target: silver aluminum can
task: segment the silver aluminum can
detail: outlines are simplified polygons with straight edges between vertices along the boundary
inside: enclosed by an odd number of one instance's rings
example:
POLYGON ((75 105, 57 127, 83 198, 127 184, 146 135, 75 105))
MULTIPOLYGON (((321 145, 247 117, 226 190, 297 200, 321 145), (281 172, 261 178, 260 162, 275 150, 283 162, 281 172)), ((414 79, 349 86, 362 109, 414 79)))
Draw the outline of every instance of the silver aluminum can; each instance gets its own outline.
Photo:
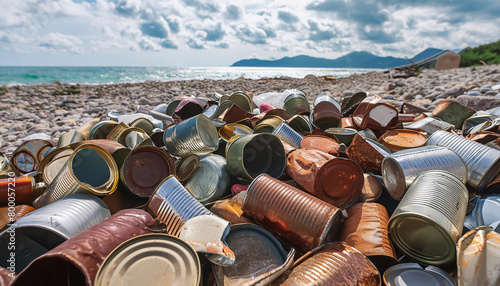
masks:
POLYGON ((294 130, 284 121, 283 121, 273 130, 272 134, 279 138, 281 140, 296 148, 300 148, 300 144, 304 136, 294 130))
POLYGON ((313 107, 314 107, 321 102, 325 102, 324 101, 332 103, 339 111, 340 113, 341 109, 341 104, 340 106, 339 102, 329 95, 325 94, 320 94, 318 95, 317 95, 313 103, 313 107))
POLYGON ((449 173, 442 171, 427 171, 416 178, 408 190, 391 217, 388 224, 389 236, 395 245, 407 255, 421 263, 435 265, 442 265, 455 262, 456 250, 456 243, 461 236, 468 203, 468 190, 460 179, 449 173))
POLYGON ((197 200, 204 204, 217 200, 225 194, 230 181, 230 177, 226 170, 227 162, 225 158, 219 155, 208 155, 201 158, 197 169, 193 176, 185 182, 184 186, 197 200))
POLYGON ((480 226, 492 226, 498 222, 500 222, 500 195, 496 194, 481 198, 476 198, 470 202, 474 206, 471 212, 466 216, 465 220, 464 225, 467 229, 472 230, 480 226))
POLYGON ((204 115, 200 114, 200 115, 185 120, 167 129, 164 133, 164 140, 165 146, 170 154, 181 157, 183 157, 193 153, 196 154, 208 154, 218 149, 219 142, 219 138, 216 127, 210 119, 204 115))
POLYGON ((500 172, 500 151, 446 131, 437 131, 429 137, 426 145, 441 145, 449 148, 458 154, 463 160, 467 166, 468 176, 467 184, 479 193, 486 189, 488 183, 500 172))
POLYGON ((441 170, 446 171, 454 175, 458 178, 465 184, 467 181, 467 168, 461 157, 451 150, 445 147, 437 146, 425 146, 423 147, 415 148, 399 151, 391 154, 386 157, 382 163, 382 172, 384 183, 392 197, 398 201, 402 198, 406 190, 416 178, 417 176, 426 171, 435 170, 441 170))

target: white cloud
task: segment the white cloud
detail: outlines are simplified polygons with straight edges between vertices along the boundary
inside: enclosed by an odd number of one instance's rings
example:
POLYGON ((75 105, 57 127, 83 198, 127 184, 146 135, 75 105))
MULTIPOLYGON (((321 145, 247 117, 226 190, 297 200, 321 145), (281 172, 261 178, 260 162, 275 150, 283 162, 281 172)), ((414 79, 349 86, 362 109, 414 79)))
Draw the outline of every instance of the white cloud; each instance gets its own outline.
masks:
POLYGON ((51 33, 42 37, 38 42, 38 47, 45 49, 51 52, 61 52, 78 53, 82 53, 85 51, 82 47, 82 41, 74 36, 61 34, 62 33, 51 33))

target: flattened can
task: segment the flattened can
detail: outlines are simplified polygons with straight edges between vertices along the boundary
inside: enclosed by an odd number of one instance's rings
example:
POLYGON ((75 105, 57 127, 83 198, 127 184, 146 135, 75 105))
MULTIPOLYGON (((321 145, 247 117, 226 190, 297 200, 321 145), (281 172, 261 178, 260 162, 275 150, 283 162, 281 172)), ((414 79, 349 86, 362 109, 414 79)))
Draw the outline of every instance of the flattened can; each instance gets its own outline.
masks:
POLYGON ((340 223, 340 210, 332 205, 269 176, 264 173, 253 180, 248 189, 243 203, 242 210, 253 218, 260 224, 268 230, 279 235, 289 241, 293 246, 305 251, 310 250, 324 243, 332 240, 336 233, 340 223))
POLYGON ((103 261, 113 249, 126 240, 132 237, 150 232, 149 227, 153 226, 155 221, 146 211, 135 209, 122 210, 116 214, 80 233, 39 257, 35 260, 18 276, 13 285, 37 285, 41 286, 66 285, 70 281, 70 285, 93 285, 96 274, 103 261))
POLYGON ((357 202, 361 196, 364 181, 363 172, 357 163, 350 159, 335 157, 319 150, 309 149, 296 149, 287 156, 287 165, 286 172, 292 178, 309 193, 339 208, 346 208, 357 202))
POLYGON ((167 226, 167 233, 174 236, 179 236, 181 228, 187 220, 200 215, 211 215, 212 213, 207 209, 188 192, 175 176, 168 176, 157 188, 147 204, 147 209, 153 216, 162 222, 167 226))
POLYGON ((488 184, 500 171, 500 151, 449 132, 443 131, 437 131, 428 138, 427 145, 439 145, 447 147, 457 153, 463 160, 467 166, 468 176, 467 184, 479 193, 485 190, 488 184))
POLYGON ((225 194, 230 181, 230 177, 226 170, 227 162, 225 158, 219 155, 206 155, 200 159, 199 165, 195 173, 185 182, 184 186, 195 198, 203 204, 205 203, 212 202, 221 198, 225 194))
POLYGON ((468 190, 460 180, 452 174, 442 171, 427 171, 416 178, 392 215, 388 226, 390 239, 398 248, 410 257, 422 263, 434 265, 443 265, 455 261, 456 251, 456 243, 461 236, 468 203, 468 190))
POLYGON ((194 249, 185 242, 179 238, 164 234, 143 234, 130 239, 117 246, 108 256, 103 262, 96 275, 94 286, 117 285, 147 285, 151 286, 170 285, 176 285, 197 286, 201 284, 201 275, 202 271, 200 261, 198 256, 194 249))
POLYGON ((283 121, 273 130, 272 134, 279 138, 279 139, 296 148, 300 148, 300 143, 304 137, 304 136, 294 130, 284 121, 283 121))
POLYGON ((199 154, 207 154, 217 150, 219 143, 219 137, 215 126, 210 119, 203 115, 199 115, 183 121, 167 129, 164 134, 164 139, 165 145, 170 154, 182 157, 186 156, 192 153, 199 154))
POLYGON ((384 206, 377 203, 359 203, 352 206, 347 209, 348 218, 344 222, 340 240, 345 242, 358 250, 370 259, 371 262, 376 266, 380 273, 384 273, 387 268, 398 263, 396 253, 389 238, 387 228, 389 217, 384 206))
POLYGON ((342 242, 335 242, 320 246, 307 253, 295 262, 291 269, 280 278, 280 285, 349 285, 366 286, 381 285, 381 279, 380 274, 375 266, 360 252, 354 248, 342 242))
POLYGON ((435 170, 441 170, 446 171, 454 175, 458 178, 465 184, 467 181, 467 168, 461 158, 453 151, 445 147, 435 146, 425 146, 423 147, 410 149, 397 152, 391 154, 384 159, 382 163, 382 174, 384 183, 392 197, 396 200, 401 200, 406 190, 418 175, 426 171, 435 170))

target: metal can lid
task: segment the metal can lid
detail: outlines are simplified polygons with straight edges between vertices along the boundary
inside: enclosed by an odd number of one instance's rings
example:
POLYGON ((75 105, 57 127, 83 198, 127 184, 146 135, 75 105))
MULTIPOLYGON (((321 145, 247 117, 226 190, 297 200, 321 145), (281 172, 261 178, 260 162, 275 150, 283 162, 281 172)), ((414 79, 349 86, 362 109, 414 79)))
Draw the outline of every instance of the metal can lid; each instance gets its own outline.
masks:
POLYGON ((196 171, 198 167, 200 162, 200 157, 196 154, 190 154, 182 159, 180 162, 177 167, 176 174, 177 178, 182 182, 188 180, 196 171))
POLYGON ((424 269, 418 263, 403 263, 391 267, 385 271, 383 278, 385 285, 392 286, 412 285, 416 280, 420 285, 452 286, 456 285, 454 281, 445 271, 433 266, 429 266, 424 269))
POLYGON ((198 255, 193 248, 179 238, 164 234, 145 234, 127 240, 112 251, 103 262, 97 273, 95 280, 95 286, 112 285, 146 285, 150 286, 159 285, 199 285, 201 280, 201 267, 198 255))

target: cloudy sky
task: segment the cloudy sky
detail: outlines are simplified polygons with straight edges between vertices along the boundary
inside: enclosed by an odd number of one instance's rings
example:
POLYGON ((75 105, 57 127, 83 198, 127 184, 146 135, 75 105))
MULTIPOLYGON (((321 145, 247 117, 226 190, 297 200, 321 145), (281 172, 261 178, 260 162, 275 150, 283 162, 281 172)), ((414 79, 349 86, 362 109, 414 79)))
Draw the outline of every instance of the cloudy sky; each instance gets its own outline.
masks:
POLYGON ((368 51, 376 55, 410 57, 428 47, 447 49, 457 49, 497 41, 500 37, 500 0, 392 0, 384 1, 362 0, 253 0, 237 1, 177 0, 0 0, 0 65, 64 65, 107 66, 227 66, 240 59, 249 58, 273 59, 304 54, 318 57, 335 58, 353 51, 368 51))

